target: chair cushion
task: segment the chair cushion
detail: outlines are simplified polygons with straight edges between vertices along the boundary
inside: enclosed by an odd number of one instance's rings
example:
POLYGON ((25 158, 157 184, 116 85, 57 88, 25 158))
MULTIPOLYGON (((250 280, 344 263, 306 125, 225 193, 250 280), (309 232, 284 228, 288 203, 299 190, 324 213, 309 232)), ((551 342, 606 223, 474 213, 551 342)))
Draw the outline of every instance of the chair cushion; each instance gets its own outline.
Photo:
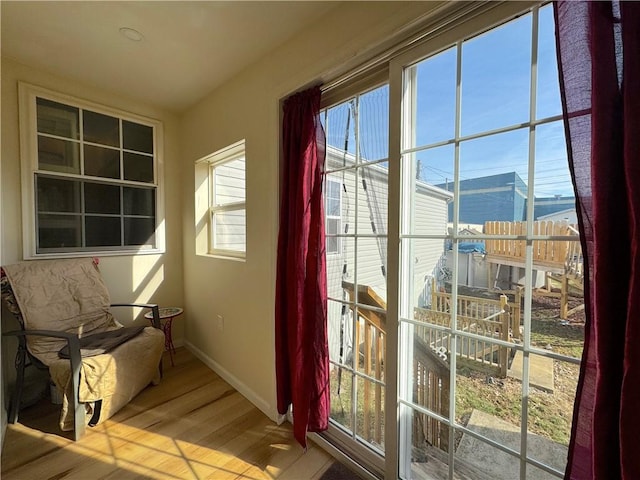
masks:
MULTIPOLYGON (((3 267, 10 282, 24 320, 24 328, 35 330, 54 330, 78 334, 81 337, 119 328, 109 309, 110 303, 109 293, 97 267, 91 258, 82 258, 23 262, 3 267)), ((44 364, 49 365, 58 358, 58 351, 67 344, 64 340, 48 337, 28 336, 27 345, 30 352, 44 364)))
MULTIPOLYGON (((139 334, 146 327, 142 326, 136 326, 134 327, 120 328, 116 330, 112 330, 82 337, 79 339, 81 356, 83 358, 107 353, 116 347, 139 334)), ((59 358, 70 358, 69 349, 68 345, 58 351, 59 358)))

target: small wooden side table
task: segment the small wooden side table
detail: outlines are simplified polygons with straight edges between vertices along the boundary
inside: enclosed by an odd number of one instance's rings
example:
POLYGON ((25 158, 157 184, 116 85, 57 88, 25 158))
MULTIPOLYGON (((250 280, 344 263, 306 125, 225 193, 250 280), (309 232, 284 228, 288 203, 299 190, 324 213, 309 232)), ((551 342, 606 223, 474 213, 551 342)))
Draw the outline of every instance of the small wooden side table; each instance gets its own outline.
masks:
MULTIPOLYGON (((170 354, 171 365, 174 366, 173 354, 175 353, 175 347, 172 338, 172 320, 183 313, 183 309, 179 307, 161 307, 159 310, 160 319, 165 336, 165 350, 169 352, 170 354)), ((153 311, 145 313, 144 317, 149 320, 153 320, 153 311)))

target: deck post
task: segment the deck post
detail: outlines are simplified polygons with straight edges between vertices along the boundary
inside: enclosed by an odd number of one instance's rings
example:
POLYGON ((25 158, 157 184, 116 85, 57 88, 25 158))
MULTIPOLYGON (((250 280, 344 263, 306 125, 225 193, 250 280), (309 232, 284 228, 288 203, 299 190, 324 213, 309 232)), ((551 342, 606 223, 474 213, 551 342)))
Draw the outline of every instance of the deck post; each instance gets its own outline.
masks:
POLYGON ((568 316, 568 274, 564 273, 561 277, 560 282, 561 280, 561 288, 560 309, 560 319, 566 320, 568 316))
MULTIPOLYGON (((508 297, 505 295, 500 295, 500 307, 503 312, 501 316, 501 340, 509 341, 509 329, 510 323, 509 319, 510 315, 509 314, 508 297)), ((508 347, 500 346, 499 351, 499 359, 501 376, 506 378, 508 367, 508 347)))

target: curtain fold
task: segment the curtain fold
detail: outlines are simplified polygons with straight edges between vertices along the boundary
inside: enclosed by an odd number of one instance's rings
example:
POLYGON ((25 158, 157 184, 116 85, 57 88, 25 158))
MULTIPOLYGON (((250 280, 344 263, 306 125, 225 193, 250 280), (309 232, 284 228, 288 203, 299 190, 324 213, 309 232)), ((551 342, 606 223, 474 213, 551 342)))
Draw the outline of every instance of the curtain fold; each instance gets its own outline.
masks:
POLYGON ((322 178, 325 156, 325 137, 319 114, 321 92, 318 86, 294 95, 285 100, 283 112, 283 167, 277 265, 275 318, 277 405, 279 413, 284 414, 293 406, 294 437, 306 449, 306 433, 322 431, 328 427, 330 394, 329 385, 329 361, 327 327, 327 296, 324 217, 322 194, 322 178))
POLYGON ((559 1, 554 3, 559 70, 570 166, 573 179, 585 261, 585 309, 586 313, 585 344, 577 392, 567 468, 565 479, 640 479, 640 456, 638 452, 638 433, 640 429, 640 96, 640 2, 610 2, 559 1))

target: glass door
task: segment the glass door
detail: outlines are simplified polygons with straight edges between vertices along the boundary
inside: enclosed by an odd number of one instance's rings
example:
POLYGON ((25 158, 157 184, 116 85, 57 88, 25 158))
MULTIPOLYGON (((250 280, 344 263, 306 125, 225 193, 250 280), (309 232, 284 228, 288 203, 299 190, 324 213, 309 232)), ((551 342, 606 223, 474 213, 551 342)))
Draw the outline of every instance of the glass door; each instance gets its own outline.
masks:
POLYGON ((327 137, 327 148, 324 189, 327 242, 328 308, 329 345, 331 366, 331 434, 334 439, 368 459, 367 463, 381 468, 385 449, 385 371, 387 320, 387 275, 386 271, 388 218, 388 86, 383 83, 324 110, 321 114, 327 137))
POLYGON ((584 333, 582 262, 573 194, 567 159, 556 65, 552 6, 546 5, 469 36, 469 24, 458 27, 393 61, 390 81, 402 86, 390 100, 400 102, 400 153, 398 335, 399 474, 401 478, 548 479, 563 478, 584 333))

